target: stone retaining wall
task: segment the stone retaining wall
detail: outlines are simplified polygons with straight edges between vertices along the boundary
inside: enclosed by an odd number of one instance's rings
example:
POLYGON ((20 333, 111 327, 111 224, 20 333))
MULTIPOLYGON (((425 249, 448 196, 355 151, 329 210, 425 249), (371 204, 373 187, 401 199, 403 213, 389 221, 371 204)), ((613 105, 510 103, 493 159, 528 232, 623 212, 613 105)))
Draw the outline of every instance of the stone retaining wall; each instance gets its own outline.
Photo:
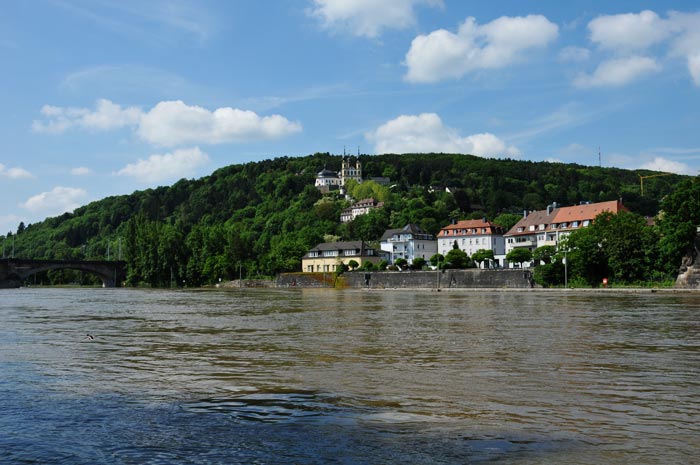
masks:
POLYGON ((366 273, 361 271, 347 272, 336 278, 335 273, 284 273, 279 275, 277 279, 277 287, 327 287, 350 288, 362 288, 367 286, 365 275, 369 275, 369 288, 438 288, 503 288, 530 288, 534 287, 531 270, 488 270, 470 269, 468 270, 421 271, 387 272, 374 272, 366 273))

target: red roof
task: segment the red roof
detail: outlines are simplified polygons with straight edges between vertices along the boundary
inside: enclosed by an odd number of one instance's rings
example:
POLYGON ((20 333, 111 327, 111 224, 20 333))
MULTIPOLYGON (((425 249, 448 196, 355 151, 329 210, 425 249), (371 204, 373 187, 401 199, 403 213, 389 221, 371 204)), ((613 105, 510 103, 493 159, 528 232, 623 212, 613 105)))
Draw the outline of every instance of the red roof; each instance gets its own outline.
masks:
POLYGON ((526 235, 544 231, 563 230, 576 229, 571 224, 575 222, 578 222, 576 227, 582 227, 584 221, 592 221, 598 214, 608 211, 612 213, 617 213, 621 211, 627 211, 620 201, 608 201, 603 202, 584 204, 566 207, 551 208, 544 210, 530 212, 508 231, 505 235, 510 236, 526 235))
POLYGON ((490 234, 503 234, 503 228, 489 221, 485 221, 484 219, 479 219, 475 220, 463 220, 453 224, 443 227, 437 237, 454 236, 461 236, 490 234))

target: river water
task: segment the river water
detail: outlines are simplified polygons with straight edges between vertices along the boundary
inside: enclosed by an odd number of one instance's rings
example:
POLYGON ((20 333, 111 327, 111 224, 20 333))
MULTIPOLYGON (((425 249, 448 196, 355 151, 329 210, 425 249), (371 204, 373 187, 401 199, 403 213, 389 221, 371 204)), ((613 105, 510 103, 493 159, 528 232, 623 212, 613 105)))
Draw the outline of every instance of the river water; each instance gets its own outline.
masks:
POLYGON ((283 290, 173 291, 116 289, 22 289, 0 291, 0 463, 113 464, 449 464, 460 463, 551 464, 700 464, 700 294, 635 294, 556 292, 432 292, 292 289, 283 290))

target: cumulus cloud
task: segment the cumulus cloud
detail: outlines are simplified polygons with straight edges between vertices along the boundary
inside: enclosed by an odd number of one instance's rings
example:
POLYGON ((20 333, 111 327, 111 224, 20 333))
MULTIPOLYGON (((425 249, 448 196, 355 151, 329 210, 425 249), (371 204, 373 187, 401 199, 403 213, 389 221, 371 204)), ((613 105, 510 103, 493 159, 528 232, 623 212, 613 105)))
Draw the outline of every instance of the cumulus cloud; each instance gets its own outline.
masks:
POLYGON ((262 117, 254 112, 227 107, 218 109, 213 112, 198 106, 190 106, 181 101, 166 101, 158 104, 142 117, 138 131, 139 136, 150 143, 163 146, 172 146, 190 143, 204 143, 215 144, 279 138, 300 132, 302 128, 300 123, 290 121, 280 115, 275 115, 262 117))
POLYGON ((40 112, 46 117, 46 121, 34 121, 32 129, 36 132, 58 134, 75 127, 83 129, 102 130, 110 130, 125 127, 132 127, 142 139, 152 144, 163 146, 173 146, 190 143, 202 143, 215 144, 279 138, 299 132, 302 128, 300 123, 291 121, 280 115, 260 116, 254 112, 227 107, 220 108, 213 111, 197 106, 190 106, 181 101, 162 101, 146 113, 138 107, 124 108, 106 99, 102 99, 97 102, 95 110, 84 108, 60 107, 45 105, 40 112))
POLYGON ((12 179, 31 179, 35 177, 28 171, 22 168, 16 167, 8 168, 4 165, 0 163, 0 177, 4 177, 12 179))
POLYGON ((129 164, 117 172, 117 175, 133 177, 143 182, 151 183, 177 179, 194 175, 197 168, 209 162, 209 156, 197 147, 194 148, 174 150, 174 152, 162 154, 153 154, 146 160, 141 159, 137 162, 133 164, 129 164))
POLYGON ((660 157, 655 157, 655 158, 643 164, 640 168, 649 170, 665 172, 688 175, 693 175, 697 174, 697 170, 695 170, 688 165, 684 163, 660 157))
POLYGON ((692 55, 688 55, 688 67, 692 77, 696 85, 700 86, 700 53, 692 55))
POLYGON ((318 19, 324 28, 330 30, 338 30, 358 36, 373 38, 379 36, 383 29, 403 29, 414 25, 416 21, 414 9, 417 5, 438 6, 443 6, 443 0, 313 0, 314 6, 307 11, 309 15, 318 19))
POLYGON ((632 57, 613 59, 601 63, 592 74, 580 74, 574 81, 574 85, 581 88, 612 86, 618 86, 626 84, 642 76, 661 71, 661 67, 653 58, 638 56, 632 56, 632 57))
POLYGON ((629 52, 644 50, 651 46, 664 40, 672 33, 672 26, 669 21, 661 19, 654 11, 645 10, 637 14, 632 13, 600 16, 589 22, 590 39, 601 47, 617 51, 629 52))
POLYGON ((484 25, 478 25, 474 17, 469 17, 460 25, 456 34, 443 29, 436 30, 426 35, 420 35, 413 39, 411 46, 406 55, 405 63, 408 68, 406 79, 411 82, 435 82, 447 79, 456 79, 476 70, 502 68, 524 59, 525 51, 533 48, 542 47, 556 39, 558 35, 558 26, 542 15, 529 15, 524 17, 508 17, 504 16, 484 25))
POLYGON ((48 214, 59 214, 72 211, 83 203, 87 197, 87 193, 84 189, 58 186, 50 191, 41 193, 31 197, 25 202, 20 204, 20 207, 24 208, 33 212, 44 212, 48 214))
MULTIPOLYGON (((601 16, 589 22, 590 40, 602 50, 608 51, 617 59, 638 59, 633 64, 637 67, 628 74, 641 73, 656 70, 649 60, 656 60, 649 57, 644 65, 639 59, 639 55, 644 51, 647 56, 654 46, 665 46, 669 57, 684 57, 693 82, 700 87, 700 13, 688 13, 673 11, 669 13, 667 18, 661 18, 656 12, 645 10, 639 13, 631 13, 601 16)), ((589 81, 585 76, 576 80, 574 84, 585 88, 589 81)), ((619 85, 620 79, 607 80, 609 85, 619 85)), ((590 79, 592 83, 598 82, 605 83, 605 79, 601 75, 599 79, 590 79)), ((632 78, 621 83, 631 82, 632 78)), ((616 61, 609 60, 608 65, 616 61)))
POLYGON ((366 134, 366 139, 374 144, 374 153, 412 153, 431 152, 462 153, 488 157, 497 157, 501 156, 516 157, 520 155, 520 150, 513 146, 509 146, 502 140, 490 133, 475 134, 462 138, 456 130, 445 125, 436 113, 424 113, 419 115, 402 115, 381 125, 374 131, 366 134))
POLYGON ((32 127, 35 132, 57 134, 64 132, 69 129, 75 127, 92 130, 110 130, 127 126, 134 126, 138 124, 143 111, 137 107, 129 107, 123 108, 119 105, 105 99, 97 100, 95 111, 86 108, 62 107, 48 105, 42 106, 41 113, 49 120, 46 122, 35 120, 32 127))

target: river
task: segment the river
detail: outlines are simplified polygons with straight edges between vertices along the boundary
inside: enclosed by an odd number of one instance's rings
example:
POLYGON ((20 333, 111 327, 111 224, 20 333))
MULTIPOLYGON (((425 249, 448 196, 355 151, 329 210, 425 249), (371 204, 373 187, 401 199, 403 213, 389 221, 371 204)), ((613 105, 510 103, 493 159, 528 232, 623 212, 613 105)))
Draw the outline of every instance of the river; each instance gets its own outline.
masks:
POLYGON ((116 289, 22 289, 0 291, 0 464, 40 463, 63 464, 432 464, 496 463, 517 464, 700 464, 700 295, 692 293, 468 292, 294 289, 179 291, 116 289))

